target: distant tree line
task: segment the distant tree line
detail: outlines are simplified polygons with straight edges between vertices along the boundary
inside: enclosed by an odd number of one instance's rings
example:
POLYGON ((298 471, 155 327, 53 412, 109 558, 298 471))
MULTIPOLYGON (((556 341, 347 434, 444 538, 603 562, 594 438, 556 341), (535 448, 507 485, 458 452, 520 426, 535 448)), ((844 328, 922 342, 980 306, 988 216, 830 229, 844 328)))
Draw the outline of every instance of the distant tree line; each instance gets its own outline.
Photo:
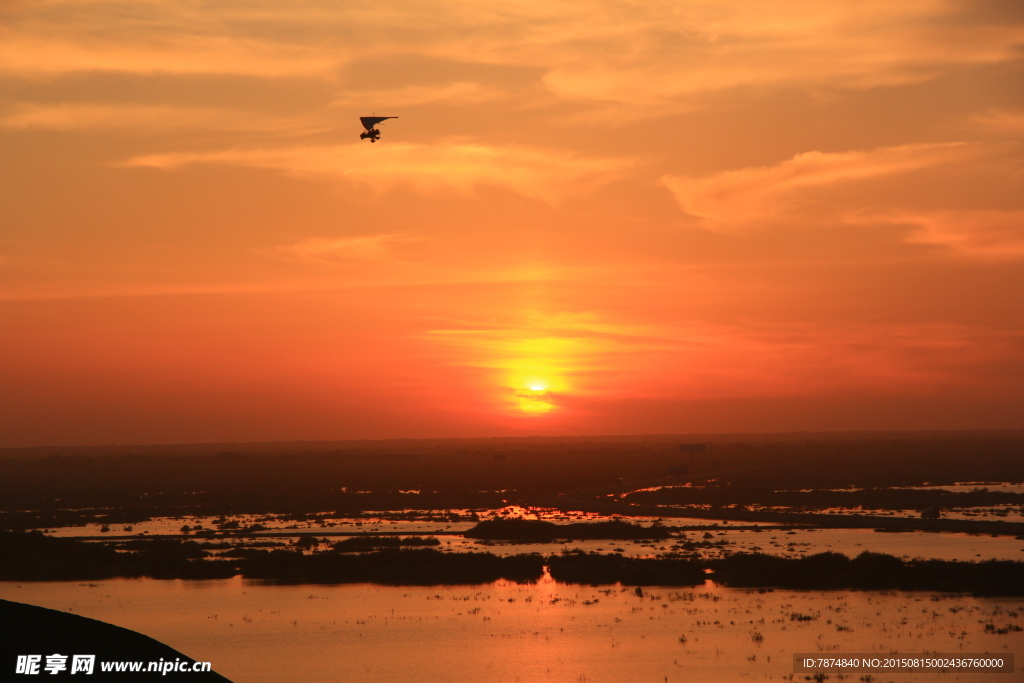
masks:
POLYGON ((524 583, 538 581, 547 566, 552 577, 558 582, 600 585, 667 586, 699 585, 709 578, 726 586, 755 588, 905 590, 969 592, 979 595, 1024 595, 1024 562, 998 561, 971 562, 934 560, 905 560, 889 555, 866 552, 852 559, 833 551, 801 558, 739 553, 720 559, 670 558, 631 558, 616 554, 602 554, 574 551, 555 555, 523 554, 503 557, 488 553, 446 553, 430 548, 376 548, 364 553, 346 552, 346 548, 332 548, 316 552, 303 552, 302 548, 274 549, 239 548, 225 559, 215 559, 198 542, 163 539, 140 539, 120 545, 121 553, 112 545, 49 537, 39 532, 0 532, 0 580, 38 581, 47 580, 97 580, 118 577, 150 577, 164 579, 214 579, 241 575, 247 578, 289 582, 328 583, 368 582, 399 585, 481 584, 503 579, 524 583))
POLYGON ((953 508, 1004 505, 1024 505, 1024 493, 988 490, 981 487, 969 492, 956 492, 935 489, 885 488, 874 488, 854 490, 787 490, 781 491, 757 489, 729 483, 717 483, 704 487, 677 487, 631 493, 626 498, 627 503, 649 505, 744 505, 777 506, 797 508, 820 508, 835 507, 886 510, 922 510, 926 508, 948 509, 953 508))
POLYGON ((916 436, 839 435, 831 438, 747 441, 742 437, 712 437, 708 453, 682 454, 677 444, 660 439, 616 441, 570 439, 512 443, 477 441, 396 442, 273 454, 270 445, 254 445, 260 454, 234 452, 204 453, 193 447, 141 449, 139 454, 123 454, 123 447, 106 456, 101 449, 68 449, 69 454, 44 457, 0 457, 0 511, 46 511, 107 508, 114 524, 123 510, 128 522, 152 510, 191 509, 207 514, 276 513, 495 507, 528 495, 562 492, 659 477, 686 469, 694 480, 713 478, 739 492, 816 488, 917 486, 926 482, 950 484, 959 481, 1024 481, 1024 435, 998 432, 985 434, 935 434, 916 436))

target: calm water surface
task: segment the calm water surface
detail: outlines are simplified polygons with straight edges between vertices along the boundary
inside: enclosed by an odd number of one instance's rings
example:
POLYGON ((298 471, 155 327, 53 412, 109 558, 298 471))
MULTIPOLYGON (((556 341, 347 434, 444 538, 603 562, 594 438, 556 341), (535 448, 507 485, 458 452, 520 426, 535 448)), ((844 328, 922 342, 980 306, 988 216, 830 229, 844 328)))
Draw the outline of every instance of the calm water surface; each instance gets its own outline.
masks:
MULTIPOLYGON (((76 613, 143 632, 213 666, 236 683, 307 682, 550 682, 803 680, 802 676, 790 677, 793 652, 1011 652, 1024 659, 1024 632, 995 633, 991 630, 1024 623, 1024 598, 998 599, 894 592, 746 591, 706 585, 692 589, 646 588, 641 596, 631 587, 564 586, 547 579, 531 586, 506 583, 452 587, 394 587, 370 585, 268 585, 236 579, 216 581, 113 580, 94 583, 0 583, 0 597, 76 613)), ((938 675, 941 681, 1021 681, 1019 674, 913 674, 876 676, 875 681, 923 681, 938 675)))

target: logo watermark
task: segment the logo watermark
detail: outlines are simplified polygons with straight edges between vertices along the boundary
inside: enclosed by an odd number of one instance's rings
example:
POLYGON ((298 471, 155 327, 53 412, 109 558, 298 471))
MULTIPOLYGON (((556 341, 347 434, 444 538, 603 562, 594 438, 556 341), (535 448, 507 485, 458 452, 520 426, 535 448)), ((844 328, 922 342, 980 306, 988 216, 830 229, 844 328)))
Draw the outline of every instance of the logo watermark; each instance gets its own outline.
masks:
MULTIPOLYGON (((15 673, 22 675, 41 675, 74 674, 92 675, 97 669, 97 656, 90 654, 79 654, 67 655, 56 653, 48 655, 33 654, 17 655, 15 673)), ((131 661, 115 660, 98 662, 98 670, 105 673, 156 673, 164 676, 170 673, 200 673, 213 671, 211 662, 201 662, 178 658, 167 660, 162 658, 156 661, 131 661)))

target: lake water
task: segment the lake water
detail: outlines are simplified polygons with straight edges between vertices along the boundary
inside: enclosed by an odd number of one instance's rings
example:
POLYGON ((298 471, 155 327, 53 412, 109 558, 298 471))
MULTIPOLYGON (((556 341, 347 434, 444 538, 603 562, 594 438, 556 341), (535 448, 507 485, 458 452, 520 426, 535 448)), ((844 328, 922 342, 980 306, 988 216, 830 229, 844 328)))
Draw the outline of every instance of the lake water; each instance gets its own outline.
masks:
MULTIPOLYGON (((236 579, 212 581, 113 580, 87 584, 75 582, 29 583, 0 582, 0 597, 71 612, 140 631, 213 666, 236 683, 277 683, 281 681, 378 683, 415 681, 425 683, 459 681, 493 683, 681 681, 803 680, 802 675, 791 677, 793 652, 851 653, 870 652, 1014 653, 1024 658, 1024 631, 995 632, 1009 625, 1024 624, 1024 598, 983 599, 965 596, 891 592, 749 591, 707 585, 691 589, 648 588, 641 597, 633 588, 561 585, 548 578, 532 586, 501 582, 479 586, 435 587, 395 587, 371 585, 270 585, 236 579)), ((1021 674, 886 674, 875 681, 998 681, 1002 683, 1024 680, 1021 674)))

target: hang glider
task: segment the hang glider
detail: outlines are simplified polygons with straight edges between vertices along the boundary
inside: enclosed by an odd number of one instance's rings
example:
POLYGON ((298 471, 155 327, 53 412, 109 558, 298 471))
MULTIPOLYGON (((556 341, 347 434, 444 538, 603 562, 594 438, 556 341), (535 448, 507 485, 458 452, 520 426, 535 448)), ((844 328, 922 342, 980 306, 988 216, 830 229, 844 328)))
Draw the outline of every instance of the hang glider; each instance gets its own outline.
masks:
POLYGON ((360 139, 370 139, 371 143, 375 142, 379 139, 381 132, 376 126, 380 123, 388 119, 399 118, 392 116, 385 116, 381 117, 375 116, 359 117, 365 131, 360 134, 360 139))

